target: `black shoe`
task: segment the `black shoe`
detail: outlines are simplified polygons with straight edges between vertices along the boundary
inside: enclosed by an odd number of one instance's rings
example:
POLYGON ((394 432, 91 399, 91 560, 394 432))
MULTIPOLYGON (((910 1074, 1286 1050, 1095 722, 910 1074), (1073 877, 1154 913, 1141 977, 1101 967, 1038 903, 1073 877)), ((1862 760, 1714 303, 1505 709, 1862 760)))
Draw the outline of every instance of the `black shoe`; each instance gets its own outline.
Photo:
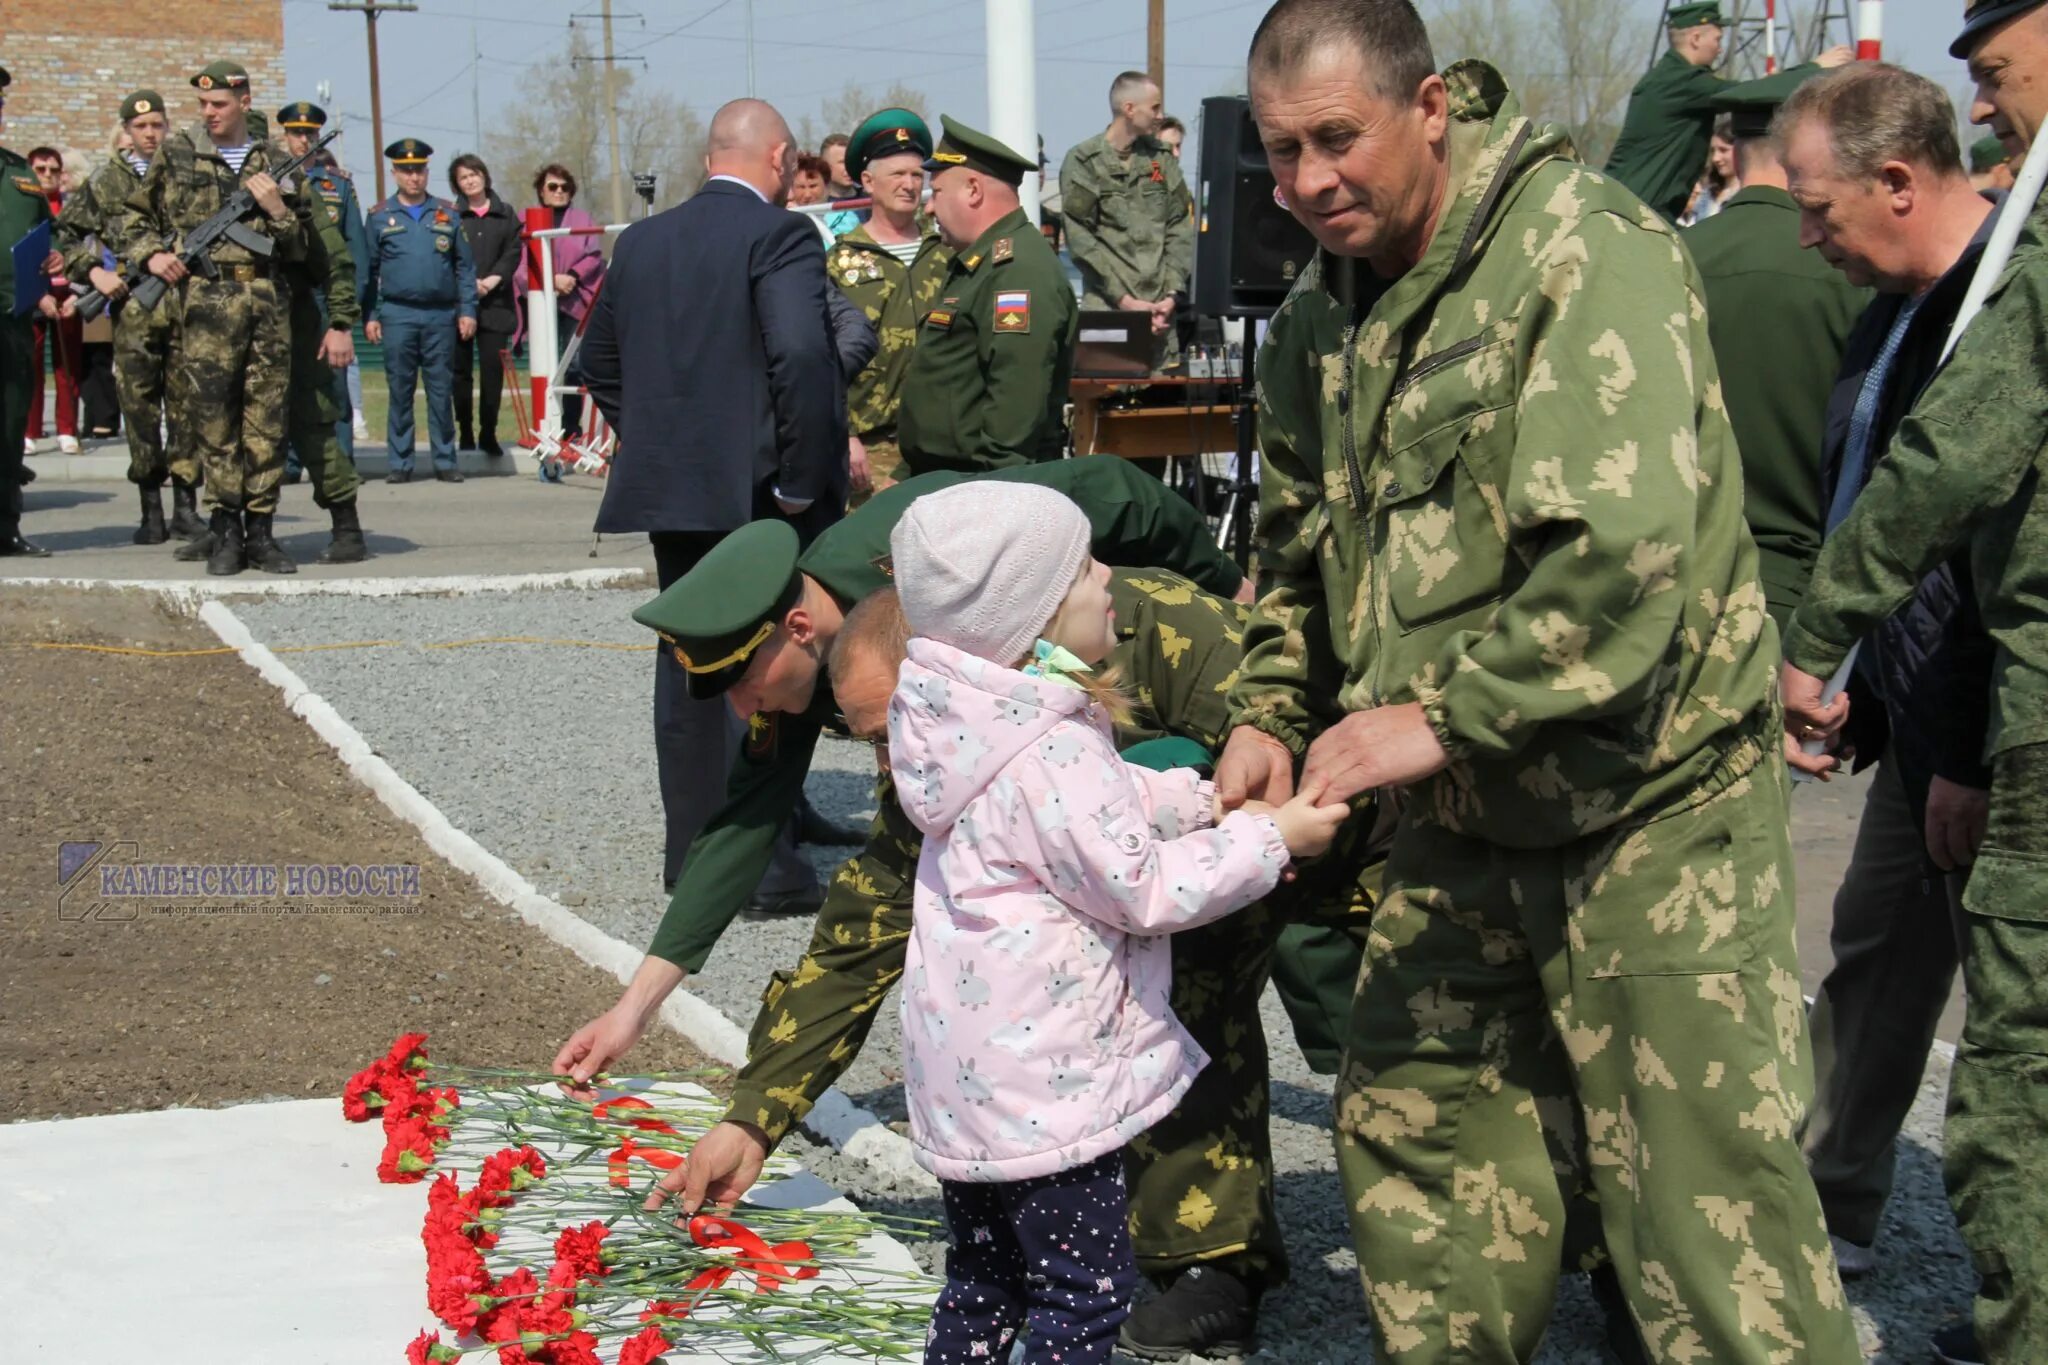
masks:
POLYGON ((814 885, 802 891, 764 895, 758 892, 749 896, 744 911, 751 915, 784 917, 798 915, 815 916, 822 907, 825 892, 822 886, 814 885))
POLYGON ((1607 1262, 1588 1272, 1590 1290, 1604 1317, 1604 1358, 1607 1365, 1649 1365, 1649 1357, 1641 1341, 1614 1266, 1607 1262))
POLYGON ((864 845, 869 837, 869 827, 833 824, 820 814, 808 800, 800 802, 797 818, 796 838, 799 843, 824 847, 831 847, 864 845))
POLYGON ((215 507, 212 513, 212 527, 209 541, 212 547, 206 558, 208 575, 227 576, 238 574, 247 566, 243 519, 240 510, 215 507))
POLYGON ((1177 1361, 1188 1355, 1224 1357, 1250 1355, 1256 1348, 1258 1294, 1251 1285, 1214 1265, 1188 1268, 1165 1292, 1137 1307, 1121 1327, 1118 1344, 1122 1350, 1146 1360, 1177 1361))
POLYGON ((281 482, 287 485, 297 485, 303 480, 303 470, 299 467, 288 466, 284 471, 281 482))
POLYGON ((458 468, 450 467, 448 468, 436 468, 435 473, 435 480, 446 483, 460 483, 464 481, 464 477, 458 468))
POLYGON ((466 431, 459 436, 458 445, 458 451, 475 451, 477 447, 471 434, 466 431))
POLYGON ((1986 1357, 1978 1342, 1973 1323, 1968 1320, 1952 1324, 1934 1335, 1932 1345, 1936 1360, 1942 1365, 1982 1365, 1986 1357))
POLYGON ((166 543, 169 538, 162 498, 162 489, 159 485, 140 487, 141 518, 140 524, 133 538, 134 543, 140 545, 152 545, 166 543))
POLYGON ((484 454, 490 457, 502 457, 505 453, 502 446, 494 435, 487 435, 480 443, 480 448, 484 454))
POLYGON ((38 476, 35 470, 24 463, 20 468, 18 482, 22 487, 34 482, 38 476))
POLYGON ((196 505, 197 486, 178 483, 173 480, 173 512, 168 528, 174 536, 187 541, 206 536, 210 530, 207 521, 198 515, 196 505))
POLYGON ((317 558, 317 563, 328 564, 359 563, 367 558, 367 549, 358 517, 356 501, 333 506, 330 510, 332 522, 332 539, 317 558))
POLYGON ((402 484, 410 482, 413 476, 412 471, 394 469, 386 473, 385 480, 386 484, 402 484))
POLYGON ((27 540, 18 533, 0 535, 0 557, 26 557, 43 558, 50 557, 51 551, 27 540))
POLYGON ((273 528, 274 513, 250 513, 245 516, 246 530, 244 554, 246 565, 260 571, 273 574, 296 574, 297 565, 274 539, 273 528))

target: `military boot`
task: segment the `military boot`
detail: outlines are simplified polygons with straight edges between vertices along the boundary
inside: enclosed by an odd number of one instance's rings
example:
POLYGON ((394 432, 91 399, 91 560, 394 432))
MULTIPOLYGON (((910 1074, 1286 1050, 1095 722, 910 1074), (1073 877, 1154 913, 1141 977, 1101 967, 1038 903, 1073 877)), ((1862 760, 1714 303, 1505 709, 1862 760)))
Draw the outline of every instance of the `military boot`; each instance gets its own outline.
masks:
POLYGON ((357 503, 353 499, 348 502, 331 506, 332 536, 330 543, 317 557, 317 562, 323 564, 341 564, 361 562, 367 558, 367 550, 357 511, 357 503))
POLYGON ((206 557, 208 575, 227 576, 241 573, 246 566, 243 515, 239 509, 216 507, 212 513, 211 533, 207 539, 212 548, 206 557))
POLYGON ((208 535, 208 523, 198 515, 196 503, 197 486, 173 480, 173 511, 169 526, 170 532, 179 538, 187 541, 208 535))
POLYGON ((1184 1272, 1165 1292, 1137 1307, 1120 1329, 1118 1345, 1124 1351, 1145 1360, 1178 1361, 1189 1355, 1225 1358, 1246 1356, 1255 1350, 1260 1289, 1215 1265, 1197 1265, 1184 1272))
POLYGON ((245 514, 246 532, 245 556, 247 565, 265 573, 278 574, 293 574, 297 572, 297 565, 274 539, 273 530, 274 513, 252 513, 245 514))
POLYGON ((139 545, 151 545, 164 543, 170 538, 166 524, 161 485, 140 487, 141 521, 132 541, 139 545))
POLYGON ((197 536, 183 544, 173 552, 173 559, 186 562, 210 561, 222 535, 224 509, 215 506, 210 513, 208 522, 197 536))

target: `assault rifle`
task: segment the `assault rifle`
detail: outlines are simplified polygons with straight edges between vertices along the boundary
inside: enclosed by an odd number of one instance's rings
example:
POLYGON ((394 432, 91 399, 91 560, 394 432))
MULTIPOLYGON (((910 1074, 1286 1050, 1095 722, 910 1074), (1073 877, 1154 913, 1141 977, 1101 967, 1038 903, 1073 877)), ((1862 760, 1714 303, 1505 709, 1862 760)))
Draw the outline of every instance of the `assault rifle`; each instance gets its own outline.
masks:
MULTIPOLYGON (((241 222, 259 207, 245 185, 236 189, 216 212, 188 234, 174 252, 192 273, 213 281, 220 273, 209 253, 222 241, 232 242, 260 257, 268 258, 275 250, 272 239, 241 222)), ((148 311, 158 305, 169 286, 160 278, 148 271, 145 264, 129 266, 122 279, 132 302, 148 311)), ((340 128, 323 135, 302 155, 288 159, 267 169, 272 179, 282 185, 288 177, 300 173, 326 145, 340 135, 340 128)), ((88 322, 105 310, 110 300, 96 289, 90 287, 78 297, 76 313, 88 322)))

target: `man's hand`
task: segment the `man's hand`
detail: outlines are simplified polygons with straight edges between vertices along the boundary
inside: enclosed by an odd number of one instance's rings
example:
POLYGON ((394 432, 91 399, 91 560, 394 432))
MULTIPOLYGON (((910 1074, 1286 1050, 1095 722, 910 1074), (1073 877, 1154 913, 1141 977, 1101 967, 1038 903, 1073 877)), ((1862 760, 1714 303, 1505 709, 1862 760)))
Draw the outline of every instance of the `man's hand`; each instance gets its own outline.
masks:
POLYGON ((64 264, 62 255, 53 248, 43 260, 40 267, 39 273, 45 276, 57 276, 63 272, 64 264))
POLYGON ((77 301, 76 296, 67 294, 58 304, 58 316, 68 319, 76 315, 77 309, 77 301))
POLYGON ((318 353, 319 359, 336 369, 345 369, 355 361, 355 354, 352 332, 329 327, 324 334, 318 353))
POLYGON ((479 278, 477 282, 477 293, 480 297, 486 295, 498 286, 501 281, 501 277, 493 275, 479 278))
POLYGON ((1152 330, 1155 335, 1163 335, 1172 328, 1176 311, 1176 303, 1172 296, 1168 297, 1149 304, 1152 314, 1152 330))
POLYGON ((94 267, 89 270, 88 275, 91 285, 105 298, 111 302, 125 297, 127 293, 125 281, 120 274, 102 267, 94 267))
POLYGON ((1243 579, 1238 590, 1233 594, 1232 601, 1242 605, 1251 605, 1256 603, 1257 599, 1256 583, 1251 576, 1247 575, 1243 579))
POLYGON ((607 1071, 643 1036, 646 1027, 644 1014, 633 1002, 623 999, 610 1009, 575 1032, 556 1055, 552 1069, 555 1075, 566 1078, 560 1087, 573 1098, 587 1101, 595 1096, 588 1084, 591 1077, 607 1071))
POLYGON ((288 216, 289 212, 278 184, 267 172, 258 172, 245 183, 252 197, 271 219, 281 219, 288 216))
POLYGON ((1953 872, 1973 864, 1986 833, 1989 801, 1989 791, 1964 786, 1936 775, 1932 780, 1926 804, 1925 835, 1929 855, 1943 871, 1953 872))
POLYGON ((1246 724, 1231 731, 1215 770, 1215 793, 1223 811, 1235 810, 1251 800, 1278 807, 1290 799, 1294 792, 1293 755, 1281 741, 1246 724))
POLYGON ((173 252, 159 252, 152 255, 147 262, 147 268, 151 274, 169 284, 175 285, 187 278, 189 272, 183 261, 173 252))
POLYGON ((365 332, 366 340, 372 344, 381 344, 383 333, 381 322, 374 319, 365 324, 365 332))
POLYGON ((55 320, 59 315, 59 307, 56 299, 50 295, 46 294, 37 301, 36 307, 38 312, 47 319, 55 320))
POLYGON ((679 1197, 684 1217, 694 1217, 707 1201, 718 1207, 734 1204, 757 1181, 772 1147, 763 1131, 753 1125, 727 1119, 714 1126, 692 1148, 683 1167, 663 1174, 643 1204, 643 1211, 658 1212, 669 1198, 679 1197))
POLYGON ((1850 755, 1835 756, 1840 734, 1849 717, 1850 700, 1846 691, 1828 705, 1821 700, 1825 689, 1823 681, 1787 663, 1781 666, 1780 683, 1784 712, 1787 762, 1795 769, 1825 781, 1850 755), (1820 753, 1805 754, 1804 746, 1811 741, 1820 742, 1820 753))
POLYGON ((1815 60, 1816 64, 1825 69, 1839 68, 1855 60, 1854 49, 1847 45, 1838 45, 1820 54, 1815 60))
POLYGON ((858 437, 850 434, 848 447, 849 465, 849 486, 853 492, 869 491, 872 487, 871 472, 864 444, 858 437))
POLYGON ((1323 802, 1348 802, 1360 794, 1384 786, 1405 786, 1441 771, 1451 761, 1429 722, 1420 702, 1355 712, 1317 737, 1310 746, 1302 775, 1303 790, 1321 789, 1323 802))
POLYGON ((576 276, 570 273, 558 273, 553 277, 556 293, 567 295, 576 289, 578 281, 576 276))
POLYGON ((1845 770, 1847 763, 1855 757, 1853 749, 1838 754, 1824 750, 1815 754, 1807 754, 1788 726, 1788 731, 1783 738, 1785 762, 1796 773, 1803 773, 1815 780, 1826 783, 1836 774, 1845 770))
POLYGON ((473 340, 477 329, 476 319, 471 317, 458 317, 457 326, 458 337, 463 341, 473 340))

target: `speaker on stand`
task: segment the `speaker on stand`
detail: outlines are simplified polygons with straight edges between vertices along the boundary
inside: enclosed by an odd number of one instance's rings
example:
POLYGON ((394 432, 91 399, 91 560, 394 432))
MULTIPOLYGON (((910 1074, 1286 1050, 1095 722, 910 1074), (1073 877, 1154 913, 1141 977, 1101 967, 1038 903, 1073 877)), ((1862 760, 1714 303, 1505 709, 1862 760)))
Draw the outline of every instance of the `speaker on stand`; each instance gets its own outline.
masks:
POLYGON ((1236 461, 1225 491, 1219 544, 1249 573, 1251 564, 1252 510, 1257 501, 1255 376, 1256 324, 1275 311, 1313 255, 1316 244, 1281 201, 1245 97, 1219 96, 1203 100, 1199 134, 1198 217, 1192 298, 1197 314, 1220 319, 1234 318, 1245 322, 1238 407, 1236 461))

